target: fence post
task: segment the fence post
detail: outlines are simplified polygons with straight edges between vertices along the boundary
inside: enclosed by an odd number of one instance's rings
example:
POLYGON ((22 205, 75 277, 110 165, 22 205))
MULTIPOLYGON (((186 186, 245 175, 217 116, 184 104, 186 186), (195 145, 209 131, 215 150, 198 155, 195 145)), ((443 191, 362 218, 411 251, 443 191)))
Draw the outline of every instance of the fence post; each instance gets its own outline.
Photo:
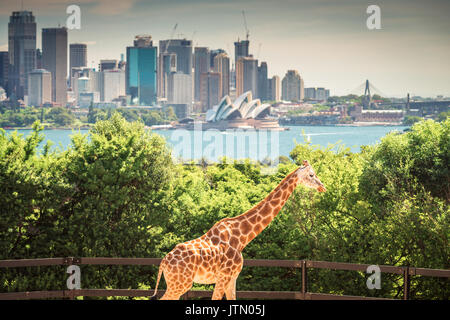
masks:
POLYGON ((410 295, 410 282, 409 267, 405 267, 403 270, 404 283, 403 294, 403 300, 408 300, 410 295))
POLYGON ((302 291, 303 300, 307 299, 306 298, 307 286, 307 264, 306 260, 302 260, 301 266, 302 270, 302 286, 301 293, 302 291))

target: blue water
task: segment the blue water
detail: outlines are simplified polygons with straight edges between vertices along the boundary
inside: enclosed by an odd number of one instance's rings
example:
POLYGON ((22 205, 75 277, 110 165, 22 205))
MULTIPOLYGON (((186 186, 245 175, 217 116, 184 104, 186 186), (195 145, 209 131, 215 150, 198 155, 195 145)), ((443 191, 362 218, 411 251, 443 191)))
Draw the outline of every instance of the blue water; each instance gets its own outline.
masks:
MULTIPOLYGON (((275 159, 280 155, 289 156, 296 143, 302 143, 307 139, 311 144, 326 147, 332 144, 339 143, 350 148, 352 152, 359 152, 362 145, 372 145, 380 141, 383 136, 392 131, 402 131, 408 127, 398 126, 343 127, 329 126, 289 126, 290 130, 278 132, 262 131, 242 132, 195 131, 177 130, 154 130, 154 132, 164 137, 171 148, 173 157, 179 159, 187 160, 204 158, 212 161, 216 161, 223 156, 236 159, 249 158, 254 160, 275 159)), ((89 130, 43 130, 45 139, 41 145, 45 144, 48 139, 54 143, 52 148, 66 149, 71 143, 71 135, 78 132, 86 134, 89 130)), ((17 130, 20 134, 28 135, 32 130, 17 130)), ((5 130, 8 134, 14 130, 5 130)))

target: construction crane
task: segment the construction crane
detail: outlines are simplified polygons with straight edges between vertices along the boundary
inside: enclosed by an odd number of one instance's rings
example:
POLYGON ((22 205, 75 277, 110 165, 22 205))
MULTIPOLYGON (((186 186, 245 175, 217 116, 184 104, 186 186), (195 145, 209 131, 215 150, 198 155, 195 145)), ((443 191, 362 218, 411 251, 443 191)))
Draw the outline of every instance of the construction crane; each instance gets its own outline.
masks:
POLYGON ((249 38, 249 31, 247 25, 245 13, 244 9, 242 12, 242 13, 244 21, 244 24, 246 32, 246 39, 248 42, 249 38))
POLYGON ((168 48, 173 37, 176 30, 178 24, 176 23, 173 29, 170 37, 166 45, 165 50, 163 54, 166 54, 168 50, 168 48))

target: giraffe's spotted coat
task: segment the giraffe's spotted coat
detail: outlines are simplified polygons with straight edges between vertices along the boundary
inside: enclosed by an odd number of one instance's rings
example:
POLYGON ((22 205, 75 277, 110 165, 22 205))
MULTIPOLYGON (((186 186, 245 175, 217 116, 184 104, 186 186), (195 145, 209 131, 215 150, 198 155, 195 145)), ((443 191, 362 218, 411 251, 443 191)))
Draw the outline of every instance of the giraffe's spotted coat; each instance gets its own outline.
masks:
POLYGON ((156 288, 163 272, 167 285, 167 289, 162 299, 177 299, 192 287, 193 282, 204 284, 216 284, 212 299, 222 299, 224 293, 228 299, 236 299, 236 280, 242 269, 243 263, 242 251, 246 246, 252 240, 266 228, 279 212, 297 185, 301 183, 307 186, 316 188, 320 191, 325 191, 323 185, 312 170, 307 162, 304 162, 304 167, 298 168, 285 177, 277 187, 263 200, 254 207, 243 214, 233 218, 226 218, 219 221, 207 232, 199 238, 176 245, 174 249, 165 256, 161 263, 156 288), (314 177, 308 178, 312 173, 314 177))

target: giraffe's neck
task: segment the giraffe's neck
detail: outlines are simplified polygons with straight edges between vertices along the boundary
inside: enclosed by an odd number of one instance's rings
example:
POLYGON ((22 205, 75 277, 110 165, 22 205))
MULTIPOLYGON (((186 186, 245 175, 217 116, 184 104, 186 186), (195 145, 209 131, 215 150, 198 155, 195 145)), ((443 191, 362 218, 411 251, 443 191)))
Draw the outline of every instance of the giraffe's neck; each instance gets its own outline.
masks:
POLYGON ((251 209, 239 216, 235 218, 239 222, 239 226, 242 235, 243 233, 247 237, 240 237, 240 248, 241 250, 260 233, 266 228, 277 215, 283 207, 286 202, 299 182, 298 176, 294 173, 298 170, 295 170, 284 178, 279 185, 268 194, 265 199, 264 199, 251 209))

